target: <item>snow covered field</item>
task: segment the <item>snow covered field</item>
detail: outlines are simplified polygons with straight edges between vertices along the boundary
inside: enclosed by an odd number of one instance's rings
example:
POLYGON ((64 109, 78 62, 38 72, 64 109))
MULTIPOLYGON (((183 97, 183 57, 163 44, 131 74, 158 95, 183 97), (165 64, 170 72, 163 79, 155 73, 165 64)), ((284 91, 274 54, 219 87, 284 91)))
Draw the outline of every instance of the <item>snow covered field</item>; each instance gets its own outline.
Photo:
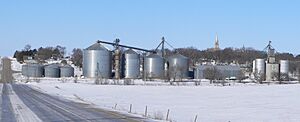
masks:
POLYGON ((113 108, 117 103, 117 109, 124 111, 129 111, 130 104, 132 104, 132 112, 138 114, 143 114, 147 105, 149 114, 152 118, 158 118, 165 119, 168 108, 170 112, 169 118, 173 121, 182 122, 193 122, 196 115, 198 116, 196 121, 215 121, 220 122, 260 121, 269 122, 280 121, 278 122, 287 121, 300 121, 300 84, 282 85, 247 85, 227 86, 223 87, 217 86, 155 86, 133 85, 126 86, 122 85, 97 85, 85 83, 62 83, 58 81, 42 81, 39 83, 28 83, 33 87, 40 89, 50 94, 59 95, 75 100, 82 99, 84 100, 105 108, 113 108))

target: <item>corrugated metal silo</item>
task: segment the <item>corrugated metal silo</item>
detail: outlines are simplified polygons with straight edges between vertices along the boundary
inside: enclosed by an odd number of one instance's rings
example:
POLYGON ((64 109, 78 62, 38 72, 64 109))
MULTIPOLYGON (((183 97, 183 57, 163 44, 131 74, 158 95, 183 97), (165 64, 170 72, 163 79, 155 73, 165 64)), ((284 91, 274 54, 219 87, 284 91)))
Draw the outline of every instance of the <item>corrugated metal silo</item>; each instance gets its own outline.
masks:
POLYGON ((127 50, 123 53, 123 64, 122 69, 123 77, 126 78, 132 79, 139 78, 140 74, 140 55, 131 49, 127 50))
POLYGON ((189 59, 186 57, 180 54, 176 54, 171 56, 168 58, 168 72, 170 77, 173 78, 188 78, 189 63, 189 59))
POLYGON ((94 78, 97 76, 101 77, 102 78, 109 78, 111 77, 112 69, 112 55, 111 51, 106 48, 98 42, 96 43, 85 49, 84 48, 83 57, 83 75, 86 77, 90 78, 94 78))
POLYGON ((147 56, 146 56, 144 60, 144 74, 146 78, 164 78, 164 61, 163 57, 160 56, 156 54, 151 54, 147 56))
POLYGON ((265 59, 257 59, 255 60, 256 70, 255 68, 256 73, 263 74, 265 74, 265 69, 266 65, 265 67, 266 63, 265 65, 265 59))
POLYGON ((27 76, 28 75, 27 71, 28 69, 28 65, 26 64, 24 65, 22 65, 22 75, 27 76))
POLYGON ((266 66, 266 71, 265 75, 266 77, 266 81, 274 81, 278 80, 279 72, 279 64, 273 64, 267 63, 266 66))
POLYGON ((45 66, 44 70, 45 68, 45 77, 59 78, 60 76, 60 69, 58 64, 52 64, 45 66))
POLYGON ((68 65, 63 65, 65 66, 61 66, 60 69, 60 77, 74 77, 74 68, 72 66, 68 65))
POLYGON ((256 67, 256 62, 257 61, 253 60, 252 65, 252 72, 255 73, 256 67))
POLYGON ((31 77, 40 77, 44 76, 44 69, 43 65, 37 64, 26 64, 22 66, 22 73, 24 76, 31 77))
POLYGON ((280 73, 283 74, 288 74, 289 72, 289 61, 287 60, 280 60, 280 73))

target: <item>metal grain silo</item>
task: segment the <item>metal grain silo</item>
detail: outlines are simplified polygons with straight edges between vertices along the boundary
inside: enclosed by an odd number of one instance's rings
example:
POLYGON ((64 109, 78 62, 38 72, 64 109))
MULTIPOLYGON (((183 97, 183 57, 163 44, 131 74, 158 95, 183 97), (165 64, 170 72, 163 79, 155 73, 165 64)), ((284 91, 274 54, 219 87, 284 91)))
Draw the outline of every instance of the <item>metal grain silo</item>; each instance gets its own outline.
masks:
POLYGON ((253 60, 252 65, 252 72, 255 73, 256 67, 256 62, 257 61, 253 60))
POLYGON ((106 48, 98 42, 96 43, 85 49, 84 48, 83 57, 83 75, 88 78, 94 78, 97 76, 101 77, 102 78, 110 78, 112 73, 112 55, 111 51, 106 48))
POLYGON ((256 73, 263 74, 265 74, 265 68, 266 66, 265 59, 256 59, 255 62, 255 69, 256 73))
POLYGON ((22 65, 22 72, 21 70, 22 74, 22 75, 27 76, 28 75, 27 71, 28 69, 28 65, 26 64, 24 65, 22 65))
POLYGON ((180 54, 176 54, 171 56, 168 58, 168 71, 170 78, 176 78, 180 79, 184 78, 188 78, 189 64, 189 59, 186 57, 180 54))
POLYGON ((125 78, 132 79, 139 78, 140 74, 140 55, 131 49, 124 51, 122 58, 123 57, 122 69, 123 77, 125 78))
POLYGON ((22 73, 24 76, 31 77, 42 77, 44 74, 44 69, 43 65, 37 64, 26 64, 22 66, 22 73))
POLYGON ((214 66, 212 65, 198 65, 200 66, 196 66, 196 68, 194 70, 194 79, 205 79, 205 75, 204 71, 209 68, 210 69, 214 68, 214 66))
POLYGON ((164 78, 164 61, 163 57, 160 56, 156 54, 151 54, 147 56, 146 56, 144 60, 144 72, 145 78, 164 78))
POLYGON ((288 74, 289 72, 289 61, 287 60, 280 60, 280 73, 283 74, 288 74))
POLYGON ((74 68, 72 66, 68 65, 64 65, 60 67, 60 77, 74 77, 74 68))
POLYGON ((60 68, 58 64, 51 64, 46 66, 45 65, 44 71, 45 69, 45 77, 59 78, 60 76, 60 68))

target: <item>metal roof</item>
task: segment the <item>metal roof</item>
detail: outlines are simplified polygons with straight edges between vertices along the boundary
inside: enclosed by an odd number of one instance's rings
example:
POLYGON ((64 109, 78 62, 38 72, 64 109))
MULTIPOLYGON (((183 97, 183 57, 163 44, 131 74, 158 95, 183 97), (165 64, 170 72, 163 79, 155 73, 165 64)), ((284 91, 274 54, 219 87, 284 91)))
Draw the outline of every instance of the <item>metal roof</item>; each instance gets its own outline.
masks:
POLYGON ((188 58, 180 54, 175 54, 168 57, 170 58, 168 59, 175 58, 187 59, 188 58))
POLYGON ((137 54, 137 52, 133 51, 135 50, 129 49, 125 51, 124 50, 124 54, 137 54))
POLYGON ((88 50, 110 50, 108 49, 101 44, 97 42, 98 43, 96 43, 92 45, 85 49, 88 50))
POLYGON ((148 58, 161 58, 163 57, 157 54, 151 54, 145 57, 148 58))

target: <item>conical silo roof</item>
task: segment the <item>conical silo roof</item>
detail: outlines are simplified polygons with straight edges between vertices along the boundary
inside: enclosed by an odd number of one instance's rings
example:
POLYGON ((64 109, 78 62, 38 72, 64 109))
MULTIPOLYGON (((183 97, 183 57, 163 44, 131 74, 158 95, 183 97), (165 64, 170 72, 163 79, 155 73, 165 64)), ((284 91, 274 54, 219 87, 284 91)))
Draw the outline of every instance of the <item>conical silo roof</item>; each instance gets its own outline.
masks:
POLYGON ((151 54, 145 57, 148 58, 161 58, 163 57, 157 54, 151 54))
POLYGON ((179 59, 177 58, 184 59, 188 59, 188 58, 182 55, 177 53, 177 54, 172 55, 168 58, 170 59, 175 58, 179 59))
POLYGON ((129 49, 125 51, 124 50, 124 54, 137 54, 137 52, 133 51, 135 50, 129 49))
POLYGON ((98 42, 96 42, 96 43, 92 45, 85 49, 88 50, 110 50, 108 49, 104 46, 98 42))

